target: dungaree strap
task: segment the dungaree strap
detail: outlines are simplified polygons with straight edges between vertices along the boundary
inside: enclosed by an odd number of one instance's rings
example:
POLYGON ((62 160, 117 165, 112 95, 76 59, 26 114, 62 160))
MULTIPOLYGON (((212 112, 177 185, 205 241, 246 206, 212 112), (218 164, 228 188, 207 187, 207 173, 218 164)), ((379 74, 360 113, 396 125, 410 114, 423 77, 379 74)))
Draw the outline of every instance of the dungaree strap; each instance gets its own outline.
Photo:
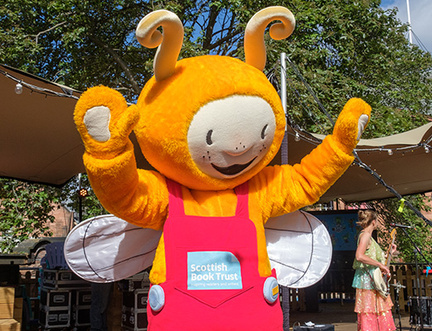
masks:
POLYGON ((248 197, 248 182, 246 182, 236 187, 235 190, 237 197, 236 217, 241 217, 249 219, 248 197))
POLYGON ((182 196, 182 189, 180 184, 167 178, 166 179, 167 186, 169 193, 169 216, 185 216, 184 207, 182 196))
MULTIPOLYGON (((175 216, 173 215, 181 216, 185 215, 184 207, 184 203, 182 197, 182 190, 180 184, 167 178, 166 180, 169 193, 169 216, 175 216)), ((248 181, 234 188, 237 196, 237 201, 236 212, 235 216, 240 216, 245 218, 249 218, 248 199, 248 181)))

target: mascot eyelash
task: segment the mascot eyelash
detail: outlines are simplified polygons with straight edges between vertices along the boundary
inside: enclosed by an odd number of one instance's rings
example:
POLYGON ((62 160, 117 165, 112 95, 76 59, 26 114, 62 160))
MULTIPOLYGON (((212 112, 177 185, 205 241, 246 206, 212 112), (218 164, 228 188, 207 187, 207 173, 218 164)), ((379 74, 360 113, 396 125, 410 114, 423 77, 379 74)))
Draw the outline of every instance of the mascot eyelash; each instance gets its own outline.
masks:
POLYGON ((297 250, 285 251, 297 239, 293 236, 280 240, 290 226, 312 231, 320 227, 311 224, 311 216, 298 210, 313 203, 344 173, 354 159, 352 152, 369 120, 371 109, 363 100, 354 98, 348 101, 339 116, 332 133, 297 165, 267 166, 279 149, 285 130, 285 114, 278 94, 262 72, 266 62, 264 31, 273 20, 280 21, 269 28, 273 39, 286 39, 294 30, 295 18, 285 7, 270 7, 257 12, 247 24, 245 35, 245 62, 226 56, 208 55, 177 60, 183 41, 183 25, 175 14, 162 10, 148 14, 138 25, 136 34, 139 41, 144 47, 157 48, 154 64, 154 75, 145 85, 135 105, 128 106, 121 93, 102 86, 91 88, 82 94, 75 108, 74 120, 85 146, 84 163, 93 189, 99 200, 112 215, 97 217, 82 223, 70 233, 65 244, 65 255, 72 270, 90 281, 107 282, 125 278, 152 265, 150 276, 151 286, 148 302, 149 330, 227 330, 282 330, 282 315, 278 304, 278 280, 282 285, 298 287, 311 285, 322 277, 328 266, 320 264, 324 259, 330 264, 331 248, 328 233, 322 231, 312 236, 326 253, 326 258, 307 253, 307 240, 300 239, 300 257, 287 262, 278 257, 288 258, 297 250), (137 169, 133 145, 128 138, 133 129, 143 154, 156 171, 137 169), (277 235, 267 233, 265 227, 270 224, 272 231, 277 230, 277 235), (273 256, 271 266, 268 254, 273 256), (304 265, 309 266, 299 274, 304 265))

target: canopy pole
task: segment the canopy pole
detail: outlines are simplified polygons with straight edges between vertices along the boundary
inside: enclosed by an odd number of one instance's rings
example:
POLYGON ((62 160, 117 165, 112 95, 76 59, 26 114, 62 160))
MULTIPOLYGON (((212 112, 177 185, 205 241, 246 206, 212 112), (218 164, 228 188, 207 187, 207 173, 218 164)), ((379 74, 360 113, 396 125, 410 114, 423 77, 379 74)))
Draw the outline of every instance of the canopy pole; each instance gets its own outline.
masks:
MULTIPOLYGON (((280 76, 281 78, 280 91, 280 95, 285 115, 286 121, 285 131, 284 136, 281 147, 281 164, 288 164, 288 134, 287 130, 288 126, 287 115, 287 107, 286 84, 286 53, 282 52, 280 56, 281 70, 280 76)), ((290 290, 288 287, 280 285, 282 300, 281 304, 283 315, 283 331, 289 331, 290 329, 289 325, 290 325, 289 315, 290 313, 290 290)))
POLYGON ((411 45, 412 43, 412 29, 411 25, 410 8, 410 4, 409 0, 406 0, 407 8, 408 24, 408 29, 409 41, 411 45))
POLYGON ((281 147, 281 164, 288 164, 288 134, 287 130, 288 126, 287 115, 287 106, 286 83, 286 53, 282 52, 280 56, 281 70, 280 76, 281 78, 280 95, 285 115, 286 121, 285 131, 284 136, 281 147))

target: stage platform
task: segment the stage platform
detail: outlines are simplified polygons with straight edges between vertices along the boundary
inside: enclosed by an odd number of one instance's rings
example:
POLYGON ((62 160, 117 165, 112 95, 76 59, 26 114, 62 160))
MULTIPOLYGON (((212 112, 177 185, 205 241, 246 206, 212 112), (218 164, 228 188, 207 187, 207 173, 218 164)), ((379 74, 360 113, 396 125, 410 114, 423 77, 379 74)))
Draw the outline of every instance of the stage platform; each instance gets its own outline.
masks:
MULTIPOLYGON (((302 326, 305 323, 310 321, 316 324, 333 324, 335 331, 357 331, 356 316, 354 312, 354 302, 344 302, 342 306, 340 302, 328 302, 319 304, 318 312, 305 312, 291 311, 290 316, 290 323, 291 327, 295 322, 299 322, 302 326)), ((410 321, 410 317, 408 313, 404 313, 401 317, 402 330, 411 330, 410 321)), ((394 321, 398 331, 399 320, 397 315, 393 312, 394 321)), ((426 330, 432 330, 428 328, 423 328, 426 330)))

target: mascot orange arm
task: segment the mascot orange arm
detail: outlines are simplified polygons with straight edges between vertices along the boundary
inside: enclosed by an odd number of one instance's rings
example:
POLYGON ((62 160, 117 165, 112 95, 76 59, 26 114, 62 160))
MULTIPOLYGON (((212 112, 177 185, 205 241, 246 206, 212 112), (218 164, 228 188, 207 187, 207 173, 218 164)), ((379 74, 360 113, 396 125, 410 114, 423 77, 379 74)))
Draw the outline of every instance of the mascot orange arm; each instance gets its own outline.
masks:
MULTIPOLYGON (((172 53, 179 51, 182 41, 170 39, 170 44, 164 48, 163 38, 169 38, 166 32, 162 38, 157 28, 160 26, 177 38, 183 35, 181 23, 171 12, 159 11, 147 15, 137 28, 137 36, 141 43, 148 47, 161 44, 155 62, 155 76, 145 85, 136 105, 128 107, 120 93, 105 87, 95 87, 85 92, 77 103, 74 118, 86 148, 84 162, 94 191, 107 210, 126 221, 148 228, 162 229, 168 210, 168 196, 166 177, 181 184, 186 214, 208 216, 229 216, 234 214, 236 196, 233 189, 244 182, 249 181, 249 214, 257 230, 260 275, 265 276, 270 274, 263 226, 268 218, 293 211, 315 202, 343 173, 353 160, 352 152, 370 116, 370 107, 360 99, 350 99, 340 114, 332 134, 298 164, 268 167, 278 150, 284 134, 285 116, 278 94, 261 71, 263 67, 259 44, 255 34, 263 32, 266 25, 274 19, 281 21, 277 35, 279 39, 287 37, 293 30, 295 17, 284 7, 273 7, 256 14, 248 24, 245 40, 246 63, 229 57, 215 56, 204 56, 177 61, 178 52, 173 58, 172 53), (157 171, 137 170, 132 143, 128 137, 133 129, 144 155, 157 171), (168 47, 170 57, 162 52, 168 47)), ((151 282, 157 284, 165 281, 164 241, 162 236, 151 273, 151 282)))

